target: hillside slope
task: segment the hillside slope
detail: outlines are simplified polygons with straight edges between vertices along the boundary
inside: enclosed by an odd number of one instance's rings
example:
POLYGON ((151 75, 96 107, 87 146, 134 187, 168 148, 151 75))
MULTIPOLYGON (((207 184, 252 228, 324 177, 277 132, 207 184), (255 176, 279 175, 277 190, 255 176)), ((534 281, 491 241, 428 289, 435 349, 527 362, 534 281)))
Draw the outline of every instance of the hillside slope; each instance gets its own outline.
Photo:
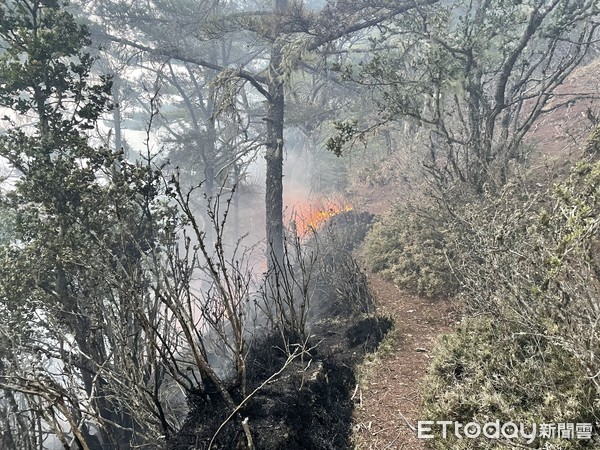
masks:
MULTIPOLYGON (((424 442, 417 439, 415 431, 416 423, 420 418, 420 387, 429 365, 430 353, 439 335, 451 331, 458 318, 451 301, 447 299, 433 301, 403 292, 377 274, 369 274, 369 279, 380 313, 390 317, 395 321, 395 328, 382 345, 377 353, 367 358, 359 375, 360 384, 355 394, 354 433, 355 446, 359 449, 424 449, 424 442)), ((570 166, 580 157, 588 135, 600 124, 600 112, 597 104, 600 91, 600 59, 595 61, 575 71, 557 92, 556 102, 565 103, 541 119, 527 140, 531 153, 527 171, 533 181, 539 179, 545 186, 567 172, 570 166)), ((395 185, 355 189, 353 201, 358 208, 363 208, 375 214, 381 214, 405 199, 410 188, 399 183, 395 185)))

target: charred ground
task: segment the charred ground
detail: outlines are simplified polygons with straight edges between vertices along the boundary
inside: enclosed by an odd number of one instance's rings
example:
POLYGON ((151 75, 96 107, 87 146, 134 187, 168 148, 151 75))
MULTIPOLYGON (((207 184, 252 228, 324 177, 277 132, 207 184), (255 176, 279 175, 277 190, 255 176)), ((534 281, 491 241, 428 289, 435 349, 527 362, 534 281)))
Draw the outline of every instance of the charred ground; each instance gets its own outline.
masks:
MULTIPOLYGON (((216 434, 211 449, 230 449, 249 446, 249 439, 254 448, 267 450, 288 449, 351 449, 352 421, 357 383, 355 372, 367 352, 373 352, 392 325, 391 319, 376 316, 366 276, 359 268, 351 255, 354 248, 363 238, 372 218, 370 214, 349 211, 332 218, 324 229, 307 244, 319 246, 319 269, 313 287, 318 299, 314 304, 306 339, 288 331, 274 332, 253 341, 247 357, 247 392, 256 392, 238 411, 237 420, 231 420, 219 430, 229 414, 228 409, 217 389, 203 384, 188 400, 190 410, 184 428, 169 442, 172 449, 207 449, 216 434), (290 350, 295 348, 303 352, 290 363, 290 350), (239 423, 247 423, 246 430, 239 423)), ((238 386, 232 385, 229 390, 239 404, 243 401, 238 386)))

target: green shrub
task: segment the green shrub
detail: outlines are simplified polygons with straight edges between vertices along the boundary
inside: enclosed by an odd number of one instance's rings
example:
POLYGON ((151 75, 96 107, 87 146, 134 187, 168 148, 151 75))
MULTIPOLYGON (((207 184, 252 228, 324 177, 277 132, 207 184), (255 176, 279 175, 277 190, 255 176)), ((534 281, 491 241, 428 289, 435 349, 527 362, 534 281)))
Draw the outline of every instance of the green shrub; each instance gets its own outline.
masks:
MULTIPOLYGON (((454 266, 461 281, 462 297, 468 314, 456 331, 440 340, 423 392, 424 416, 429 420, 450 420, 462 423, 511 422, 532 424, 595 423, 596 440, 600 418, 600 261, 600 163, 585 161, 576 166, 568 179, 547 192, 542 191, 526 194, 522 186, 508 186, 499 199, 480 202, 478 210, 468 205, 460 211, 461 226, 454 222, 452 236, 462 262, 454 266)), ((447 450, 511 448, 504 443, 481 438, 476 440, 433 440, 434 448, 447 450)), ((538 441, 521 448, 547 448, 574 449, 599 448, 599 441, 556 439, 538 441)))
POLYGON ((366 248, 365 253, 367 265, 371 271, 378 272, 399 286, 410 291, 430 297, 455 294, 458 289, 457 279, 452 272, 449 261, 453 259, 455 251, 453 247, 448 245, 448 230, 440 213, 430 207, 415 208, 408 206, 399 206, 376 222, 366 239, 366 248))
MULTIPOLYGON (((600 412, 595 391, 590 384, 585 371, 567 351, 552 341, 527 333, 523 333, 506 322, 488 318, 465 318, 454 333, 441 338, 424 384, 423 395, 423 420, 447 420, 462 423, 476 422, 482 424, 494 421, 524 423, 529 428, 532 424, 583 423, 594 423, 600 412)), ((498 450, 512 447, 501 441, 481 437, 474 439, 441 438, 441 433, 434 433, 433 448, 443 450, 483 449, 498 450)), ((537 439, 529 445, 523 440, 516 442, 526 448, 543 448, 547 444, 557 445, 549 448, 574 449, 592 448, 589 440, 546 439, 537 439)))

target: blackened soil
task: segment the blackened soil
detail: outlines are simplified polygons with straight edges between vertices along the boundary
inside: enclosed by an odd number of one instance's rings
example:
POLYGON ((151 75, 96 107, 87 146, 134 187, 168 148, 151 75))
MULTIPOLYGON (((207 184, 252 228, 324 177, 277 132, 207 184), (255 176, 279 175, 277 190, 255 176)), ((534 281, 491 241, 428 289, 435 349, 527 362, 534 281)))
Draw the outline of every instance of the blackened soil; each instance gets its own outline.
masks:
POLYGON ((374 352, 386 333, 391 329, 393 324, 391 319, 386 317, 368 317, 353 325, 346 331, 347 339, 352 347, 363 346, 365 352, 374 352))
POLYGON ((366 353, 374 350, 392 325, 391 320, 373 317, 372 297, 365 275, 351 258, 351 251, 364 237, 372 218, 369 214, 350 211, 334 217, 323 232, 305 245, 319 246, 320 252, 313 283, 319 298, 310 317, 311 325, 308 338, 287 333, 274 333, 253 342, 246 358, 246 389, 243 395, 240 382, 232 382, 228 390, 236 403, 243 404, 238 413, 217 433, 220 426, 231 413, 233 409, 225 403, 216 386, 199 386, 198 390, 187 397, 190 410, 183 428, 167 442, 170 449, 207 449, 214 435, 213 449, 299 450, 306 449, 341 450, 351 448, 351 430, 354 405, 353 395, 356 389, 355 369, 366 353), (290 355, 295 353, 296 357, 290 360, 290 355))
MULTIPOLYGON (((306 354, 297 358, 276 378, 262 387, 231 422, 221 430, 213 444, 212 449, 248 449, 248 438, 241 424, 246 419, 254 448, 258 450, 325 449, 351 449, 351 424, 354 405, 353 395, 356 385, 354 369, 362 360, 366 352, 374 350, 392 324, 390 320, 359 314, 349 308, 345 313, 321 320, 314 325, 306 354)), ((230 412, 216 391, 204 388, 202 393, 189 397, 190 413, 182 430, 170 441, 169 449, 207 449, 211 438, 230 412)), ((283 338, 279 335, 272 335, 256 343, 249 353, 247 360, 248 376, 248 392, 252 392, 286 364, 289 354, 284 349, 283 338)), ((241 401, 236 389, 232 387, 232 395, 241 401)), ((293 342, 294 338, 286 335, 286 342, 293 342)))

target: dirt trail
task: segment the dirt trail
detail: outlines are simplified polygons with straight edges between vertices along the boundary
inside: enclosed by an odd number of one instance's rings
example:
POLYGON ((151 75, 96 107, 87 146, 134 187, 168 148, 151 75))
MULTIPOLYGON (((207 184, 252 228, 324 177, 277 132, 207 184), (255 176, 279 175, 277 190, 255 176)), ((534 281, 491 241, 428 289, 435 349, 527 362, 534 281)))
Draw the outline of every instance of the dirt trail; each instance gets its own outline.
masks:
MULTIPOLYGON (((375 355, 367 357, 359 374, 359 388, 355 394, 354 426, 353 431, 355 446, 358 450, 419 450, 425 448, 412 429, 420 418, 420 389, 430 361, 432 349, 438 336, 450 331, 456 319, 451 302, 447 300, 430 300, 403 292, 377 274, 368 273, 369 282, 374 294, 379 314, 394 319, 394 328, 375 355)), ((365 189, 353 196, 355 206, 360 210, 364 208, 375 214, 381 215, 406 194, 399 186, 395 189, 388 186, 384 188, 365 189)))
POLYGON ((361 450, 398 449, 415 450, 424 449, 423 442, 416 438, 416 434, 412 429, 420 418, 420 387, 431 357, 430 353, 438 335, 450 330, 455 320, 450 302, 441 300, 432 301, 403 293, 395 286, 375 274, 370 274, 369 279, 376 298, 379 314, 391 317, 395 320, 395 327, 388 339, 391 349, 382 348, 377 356, 365 361, 361 386, 355 397, 356 406, 354 416, 354 435, 357 448, 361 450))

